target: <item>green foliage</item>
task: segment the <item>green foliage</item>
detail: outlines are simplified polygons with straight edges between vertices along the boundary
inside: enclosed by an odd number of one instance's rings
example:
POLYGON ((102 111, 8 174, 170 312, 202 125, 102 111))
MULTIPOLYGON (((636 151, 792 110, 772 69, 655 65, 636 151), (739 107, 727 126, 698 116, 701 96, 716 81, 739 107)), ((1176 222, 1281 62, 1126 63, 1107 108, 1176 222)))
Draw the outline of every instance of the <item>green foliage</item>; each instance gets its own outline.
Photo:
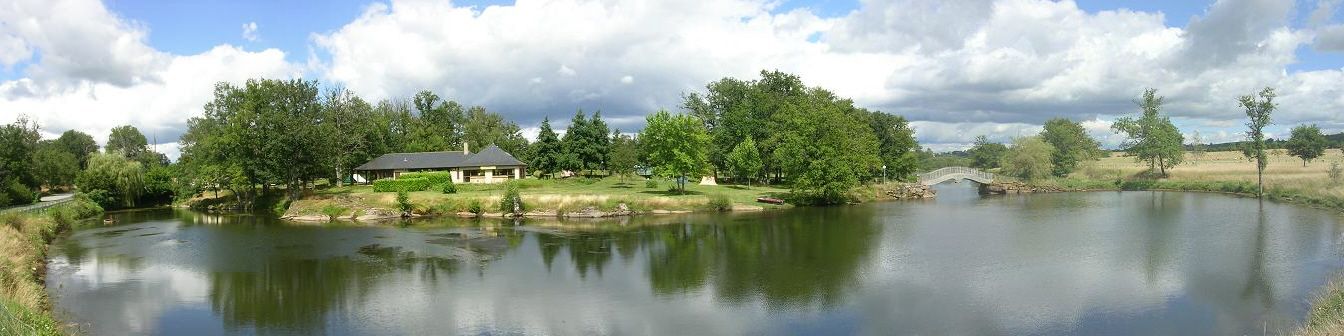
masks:
POLYGON ((408 152, 417 152, 455 150, 462 143, 463 127, 465 116, 462 105, 450 100, 442 100, 435 94, 429 91, 421 91, 412 98, 415 108, 419 113, 418 118, 409 119, 408 125, 410 129, 402 148, 408 152))
MULTIPOLYGON (((39 127, 36 122, 30 122, 27 117, 20 115, 16 121, 0 128, 0 182, 14 181, 29 188, 38 187, 39 179, 32 165, 34 155, 37 150, 38 142, 40 138, 39 127)), ((11 198, 10 202, 20 201, 11 198)))
POLYGON ((601 119, 600 112, 595 112, 590 118, 585 116, 582 110, 578 110, 570 123, 562 140, 563 153, 559 158, 557 163, 560 169, 573 171, 601 169, 605 165, 610 148, 609 130, 605 122, 601 119))
POLYGON ((77 184, 81 190, 90 194, 93 199, 97 200, 102 207, 110 209, 125 207, 134 207, 145 190, 143 166, 138 162, 127 158, 120 153, 115 151, 110 153, 102 153, 94 154, 90 159, 88 169, 83 172, 78 179, 77 184), (101 190, 101 194, 96 193, 101 190))
POLYGON ((73 183, 80 170, 79 162, 75 155, 68 152, 58 144, 53 141, 42 141, 33 155, 33 170, 41 184, 49 187, 66 186, 73 183))
POLYGON ((501 213, 510 214, 521 214, 526 211, 526 209, 520 195, 519 188, 515 185, 509 182, 501 198, 499 209, 501 213))
POLYGON ((1302 158, 1304 167, 1310 161, 1323 155, 1326 149, 1329 145, 1329 141, 1325 137, 1318 126, 1313 125, 1301 125, 1294 127, 1291 131, 1291 136, 1285 146, 1291 155, 1302 158))
POLYGON ((778 135, 778 147, 773 154, 782 172, 793 180, 790 192, 805 195, 799 199, 808 199, 811 204, 839 204, 851 201, 850 190, 858 186, 860 182, 880 172, 882 163, 878 155, 879 145, 875 136, 864 118, 866 111, 852 107, 852 102, 837 99, 832 93, 815 88, 808 91, 808 102, 798 108, 782 111, 775 115, 782 127, 778 135))
POLYGON ((98 152, 99 147, 96 141, 88 134, 74 130, 66 130, 59 138, 55 140, 56 145, 62 148, 68 153, 74 155, 81 170, 85 168, 89 157, 94 153, 98 152))
POLYGON ((656 179, 654 178, 650 178, 645 181, 645 188, 652 189, 657 189, 658 187, 658 183, 656 179))
POLYGON ((478 216, 482 215, 484 212, 484 207, 479 199, 471 199, 468 204, 467 208, 468 212, 472 213, 478 216))
POLYGON ((384 179, 373 181, 374 192, 392 192, 415 191, 424 191, 436 185, 428 179, 423 177, 416 177, 412 178, 384 179))
POLYGON ((1052 146, 1054 150, 1051 154, 1051 160, 1053 165, 1052 172, 1055 176, 1066 176, 1076 170, 1081 162, 1089 161, 1098 158, 1103 154, 1099 142, 1089 136, 1081 124, 1064 118, 1056 118, 1046 121, 1043 130, 1040 134, 1041 139, 1052 146))
POLYGON ((612 175, 617 175, 623 178, 634 173, 639 157, 637 145, 634 139, 630 136, 622 134, 617 130, 612 135, 610 149, 610 153, 607 166, 612 175))
POLYGON ((398 209, 404 216, 409 215, 414 205, 410 201, 408 192, 404 190, 399 190, 401 191, 397 191, 396 202, 398 209))
POLYGON ((174 198, 175 188, 173 179, 176 174, 176 167, 169 165, 156 165, 148 167, 143 176, 143 182, 144 190, 136 204, 165 204, 170 202, 174 198))
POLYGON ((1007 152, 1007 148, 1004 144, 998 143, 990 142, 986 136, 980 135, 975 138, 973 147, 969 150, 971 163, 970 166, 975 168, 990 169, 999 167, 1005 152, 1007 152))
POLYGON ((320 212, 327 216, 329 221, 335 221, 336 219, 349 214, 350 212, 348 208, 344 207, 334 204, 327 204, 322 207, 320 212))
POLYGON ((526 162, 530 158, 522 154, 527 153, 528 142, 522 135, 521 130, 516 123, 505 120, 502 115, 485 110, 485 108, 477 106, 468 109, 463 127, 463 140, 472 150, 480 150, 492 144, 507 152, 515 155, 522 161, 526 162))
POLYGON ((432 172, 409 172, 398 175, 397 179, 400 180, 420 178, 426 179, 429 182, 430 186, 436 187, 445 184, 449 184, 453 183, 452 174, 451 172, 443 171, 436 171, 432 172))
POLYGON ((762 159, 753 139, 748 137, 732 149, 726 158, 727 167, 729 167, 736 178, 740 178, 743 181, 750 181, 760 174, 763 167, 762 159))
POLYGON ((127 158, 135 158, 140 157, 141 153, 147 150, 148 142, 145 136, 136 128, 130 125, 124 125, 112 128, 106 146, 106 152, 119 152, 127 158))
POLYGON ((715 194, 710 196, 707 205, 709 209, 717 211, 728 211, 732 210, 733 203, 729 197, 725 195, 721 194, 715 194))
POLYGON ((33 203, 37 199, 37 194, 14 178, 3 184, 4 189, 3 192, 5 201, 7 199, 6 205, 20 205, 33 203))
POLYGON ((913 180, 919 165, 919 145, 914 136, 914 131, 904 117, 875 111, 870 113, 870 124, 877 138, 879 146, 879 156, 882 162, 886 167, 886 175, 893 179, 906 181, 913 180))
POLYGON ((1052 155, 1056 150, 1039 136, 1017 138, 1013 144, 1003 156, 1001 164, 1002 174, 1030 181, 1048 177, 1053 170, 1052 155))
POLYGON ((1263 172, 1269 162, 1266 153, 1266 146, 1263 128, 1271 123, 1271 114, 1277 105, 1272 100, 1277 96, 1272 88, 1267 87, 1258 93, 1260 100, 1253 95, 1239 96, 1239 105, 1243 107, 1248 118, 1247 142, 1242 147, 1243 155, 1249 160, 1257 163, 1257 173, 1259 189, 1256 195, 1263 195, 1263 172))
POLYGON ((1138 161, 1149 163, 1149 173, 1159 173, 1165 177, 1167 169, 1175 166, 1182 162, 1184 153, 1184 138, 1168 117, 1160 114, 1161 106, 1164 102, 1164 97, 1156 96, 1156 89, 1146 89, 1139 104, 1142 115, 1137 119, 1126 117, 1118 119, 1112 125, 1113 131, 1125 134, 1127 139, 1122 145, 1123 149, 1129 153, 1134 155, 1138 161))
MULTIPOLYGON (((917 152, 918 168, 921 171, 930 171, 946 167, 955 167, 960 166, 964 167, 973 166, 973 161, 969 156, 961 155, 957 155, 960 153, 934 153, 930 150, 925 149, 917 152)), ((997 162, 993 164, 997 166, 997 162)), ((995 144, 1001 146, 1001 144, 995 144)))
MULTIPOLYGON (((697 176, 708 168, 708 154, 710 139, 702 123, 693 116, 680 114, 674 116, 663 109, 647 117, 647 125, 640 135, 648 155, 648 160, 658 175, 679 177, 697 176)), ((678 190, 685 191, 684 183, 678 183, 678 190)))
POLYGON ((531 145, 532 156, 529 168, 545 175, 550 175, 559 170, 559 160, 563 149, 562 144, 556 134, 551 127, 549 121, 549 117, 546 117, 541 124, 539 134, 536 142, 531 145))
POLYGON ((450 180, 445 183, 440 184, 440 189, 443 194, 453 194, 457 193, 457 188, 455 184, 450 180))

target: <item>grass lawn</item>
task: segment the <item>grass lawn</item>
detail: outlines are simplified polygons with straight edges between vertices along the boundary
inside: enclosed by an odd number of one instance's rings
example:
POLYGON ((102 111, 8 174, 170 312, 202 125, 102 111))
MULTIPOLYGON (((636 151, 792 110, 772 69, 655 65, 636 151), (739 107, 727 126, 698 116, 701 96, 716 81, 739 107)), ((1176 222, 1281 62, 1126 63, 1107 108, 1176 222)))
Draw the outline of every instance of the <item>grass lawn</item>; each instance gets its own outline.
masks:
MULTIPOLYGON (((1330 163, 1337 162, 1344 164, 1344 156, 1339 149, 1329 149, 1324 156, 1304 165, 1300 159, 1286 154, 1280 150, 1271 150, 1268 164, 1264 173, 1266 194, 1275 192, 1300 195, 1312 198, 1344 200, 1344 185, 1331 180, 1328 175, 1330 163)), ((1222 182, 1247 182, 1254 184, 1257 179, 1256 164, 1245 159, 1239 151, 1206 152, 1203 156, 1187 155, 1184 163, 1168 170, 1168 176, 1162 182, 1168 185, 1183 184, 1195 185, 1222 182)), ((1059 181, 1065 184, 1081 181, 1113 181, 1120 178, 1129 179, 1146 170, 1148 166, 1117 153, 1084 166, 1068 178, 1073 181, 1059 181)))
MULTIPOLYGON (((698 210, 707 207, 711 196, 723 196, 738 205, 752 205, 767 208, 780 208, 789 206, 757 203, 756 197, 782 195, 788 189, 766 186, 716 185, 704 186, 691 182, 687 184, 687 192, 683 194, 666 190, 672 185, 671 179, 657 179, 654 188, 646 185, 647 179, 610 177, 598 179, 569 178, 565 179, 527 179, 515 181, 528 211, 575 211, 590 207, 605 211, 616 209, 622 202, 635 211, 668 210, 698 210)), ((468 211, 473 202, 478 202, 486 212, 497 212, 499 201, 506 188, 505 184, 457 184, 457 194, 447 194, 434 190, 408 193, 417 213, 444 214, 468 211)), ((323 208, 335 206, 353 210, 372 208, 395 209, 396 192, 374 192, 372 186, 366 185, 325 188, 292 204, 286 214, 296 216, 322 214, 323 208)))

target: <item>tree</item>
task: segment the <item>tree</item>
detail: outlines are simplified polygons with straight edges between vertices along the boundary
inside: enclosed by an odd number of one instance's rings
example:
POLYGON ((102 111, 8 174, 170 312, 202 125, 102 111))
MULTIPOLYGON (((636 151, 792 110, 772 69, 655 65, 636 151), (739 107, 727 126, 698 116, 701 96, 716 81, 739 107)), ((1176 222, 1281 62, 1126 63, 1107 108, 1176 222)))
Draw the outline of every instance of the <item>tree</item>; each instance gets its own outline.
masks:
POLYGON ((711 139, 701 122, 693 116, 682 114, 674 115, 664 110, 660 110, 646 117, 647 124, 639 137, 648 151, 649 159, 657 174, 678 178, 677 191, 685 192, 685 178, 703 173, 708 167, 708 148, 711 139))
POLYGON ((1080 123, 1063 118, 1054 118, 1045 122, 1043 130, 1040 134, 1040 138, 1051 145, 1055 149, 1051 156, 1053 168, 1052 173, 1057 176, 1063 177, 1073 172, 1078 166, 1080 162, 1094 160, 1102 153, 1099 142, 1090 137, 1080 123))
POLYGON ((772 122, 779 128, 773 132, 778 146, 773 154, 780 170, 792 180, 791 190, 795 202, 817 204, 841 204, 850 200, 850 191, 869 178, 880 173, 882 162, 878 155, 879 145, 876 136, 865 118, 867 111, 854 107, 852 101, 839 99, 827 90, 812 87, 807 93, 805 101, 792 107, 778 112, 772 116, 772 122))
POLYGON ((596 111, 588 121, 584 135, 588 137, 592 148, 589 152, 590 157, 585 158, 585 162, 591 167, 588 169, 605 169, 610 155, 611 138, 608 136, 611 131, 608 126, 601 117, 600 111, 596 111))
POLYGON ((85 133, 73 130, 67 130, 61 134, 61 136, 55 140, 56 144, 62 148, 67 152, 75 156, 81 170, 87 167, 87 163, 89 156, 99 151, 99 146, 95 140, 89 135, 85 133))
POLYGON ((135 206, 136 202, 144 191, 143 178, 144 169, 139 162, 126 158, 124 154, 114 150, 110 152, 94 154, 90 159, 89 166, 79 177, 77 183, 81 190, 86 193, 100 196, 93 198, 104 207, 109 209, 135 206))
POLYGON ((578 110, 570 123, 562 140, 564 151, 560 161, 560 168, 564 170, 577 171, 586 169, 590 170, 600 168, 603 160, 604 153, 602 148, 604 140, 599 142, 598 138, 606 138, 605 123, 601 123, 602 133, 595 134, 597 124, 601 122, 600 119, 588 120, 582 110, 578 110))
POLYGON ((1239 105, 1244 108, 1248 119, 1246 124, 1248 128, 1247 135, 1247 141, 1242 148, 1244 156, 1257 165, 1257 182, 1258 188, 1257 195, 1263 198, 1263 172, 1268 163, 1263 128, 1271 123, 1271 114, 1277 105, 1272 100, 1277 96, 1272 88, 1267 87, 1258 93, 1260 99, 1256 99, 1255 95, 1247 95, 1239 97, 1239 105))
POLYGON ((1054 171, 1052 154, 1058 150, 1038 136, 1017 138, 1013 144, 1003 156, 1001 165, 1003 174, 1029 181, 1047 177, 1054 171))
MULTIPOLYGON (((39 177, 34 173, 33 156, 37 150, 38 143, 40 136, 38 124, 21 115, 16 121, 0 128, 0 187, 8 188, 17 184, 29 189, 35 189, 39 183, 39 177)), ((11 197, 9 202, 22 202, 26 204, 29 200, 16 199, 11 197)))
POLYGON ((973 145, 969 150, 971 161, 971 167, 985 169, 999 168, 1004 153, 1009 149, 1004 144, 991 142, 983 134, 975 138, 973 145))
POLYGON ((52 141, 42 141, 33 155, 33 161, 34 171, 40 183, 50 188, 72 184, 80 171, 79 163, 75 155, 70 153, 59 143, 52 141))
POLYGON ((756 147, 755 142, 752 138, 748 137, 742 140, 729 154, 726 158, 727 163, 736 178, 741 178, 748 182, 758 176, 763 166, 760 154, 756 147))
POLYGON ((124 125, 113 128, 107 142, 106 150, 110 152, 114 151, 122 153, 127 158, 136 158, 141 157, 141 153, 147 150, 148 142, 146 138, 136 127, 129 125, 124 125))
POLYGON ((1329 143, 1317 125, 1301 125, 1294 127, 1291 131, 1291 136, 1285 145, 1290 154, 1302 158, 1304 168, 1308 162, 1323 155, 1329 143))
POLYGON ((531 169, 535 170, 545 175, 551 175, 558 170, 558 162, 563 150, 562 145, 558 137, 551 127, 549 121, 549 117, 546 117, 541 124, 539 134, 536 142, 532 144, 532 152, 531 169))
POLYGON ((1202 136, 1198 130, 1192 132, 1190 144, 1189 146, 1191 155, 1198 159, 1202 158, 1206 155, 1207 147, 1202 136))
POLYGON ((528 144, 526 139, 522 136, 520 128, 514 123, 506 120, 499 114, 490 112, 479 106, 469 108, 463 127, 464 131, 463 140, 472 150, 479 150, 493 144, 525 161, 530 158, 525 155, 528 144))
POLYGON ((631 136, 622 134, 617 129, 611 136, 610 154, 607 165, 610 172, 623 178, 633 173, 638 163, 638 151, 636 142, 631 136))
POLYGON ((919 161, 918 156, 919 145, 914 136, 914 131, 910 127, 905 118, 900 116, 875 111, 870 114, 870 124, 877 138, 879 147, 879 156, 886 169, 887 174, 898 180, 909 180, 913 179, 918 168, 919 161))
POLYGON ((412 98, 413 104, 419 115, 410 122, 410 131, 405 142, 405 150, 412 152, 441 151, 449 151, 458 148, 462 142, 462 125, 464 117, 462 105, 450 100, 442 100, 436 95, 429 91, 421 91, 412 98))
POLYGON ((1146 89, 1137 105, 1143 111, 1138 119, 1127 117, 1117 119, 1112 126, 1113 131, 1124 134, 1127 138, 1122 145, 1124 150, 1134 155, 1138 161, 1148 162, 1150 174, 1156 172, 1166 177, 1166 169, 1176 166, 1182 161, 1184 153, 1183 145, 1184 141, 1183 137, 1168 117, 1159 114, 1165 97, 1157 96, 1155 89, 1146 89))

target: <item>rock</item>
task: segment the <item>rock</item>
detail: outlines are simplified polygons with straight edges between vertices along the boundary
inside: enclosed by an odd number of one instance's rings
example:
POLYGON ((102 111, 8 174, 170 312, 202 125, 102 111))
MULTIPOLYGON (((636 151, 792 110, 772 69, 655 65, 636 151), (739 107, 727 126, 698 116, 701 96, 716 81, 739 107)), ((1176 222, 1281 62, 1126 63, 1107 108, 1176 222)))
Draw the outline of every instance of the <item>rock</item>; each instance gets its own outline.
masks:
POLYGON ((906 184, 900 184, 884 191, 887 196, 893 199, 901 200, 916 199, 928 199, 936 197, 936 192, 928 186, 918 183, 910 183, 906 184))

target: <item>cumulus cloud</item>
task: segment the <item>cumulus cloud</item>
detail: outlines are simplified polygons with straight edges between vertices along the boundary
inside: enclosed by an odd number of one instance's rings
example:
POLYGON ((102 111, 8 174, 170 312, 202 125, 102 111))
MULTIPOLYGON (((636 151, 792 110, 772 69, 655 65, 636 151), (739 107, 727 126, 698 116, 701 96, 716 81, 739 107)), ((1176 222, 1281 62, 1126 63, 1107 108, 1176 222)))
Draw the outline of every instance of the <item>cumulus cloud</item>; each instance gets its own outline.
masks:
POLYGON ((359 18, 334 32, 315 36, 316 45, 331 57, 326 77, 373 99, 408 95, 426 88, 466 103, 485 105, 533 126, 545 115, 564 118, 575 108, 602 109, 607 117, 630 117, 616 127, 632 129, 642 126, 638 116, 658 108, 677 108, 682 94, 700 89, 705 83, 725 77, 753 78, 760 69, 777 69, 798 74, 811 85, 823 86, 868 107, 903 115, 922 122, 921 142, 964 145, 980 131, 1022 131, 1054 116, 1086 121, 1107 120, 1137 111, 1132 102, 1144 88, 1153 87, 1168 97, 1168 113, 1197 122, 1234 120, 1241 117, 1234 98, 1270 85, 1281 89, 1282 110, 1276 118, 1285 123, 1310 122, 1342 128, 1336 115, 1344 105, 1340 100, 1340 70, 1288 73, 1298 47, 1330 35, 1289 28, 1293 3, 1273 0, 1223 0, 1213 3, 1204 15, 1192 19, 1189 27, 1168 27, 1162 14, 1123 10, 1086 12, 1069 1, 1012 0, 951 2, 929 0, 863 1, 859 9, 842 17, 822 18, 804 10, 774 12, 774 2, 742 0, 699 3, 665 0, 632 2, 575 0, 522 2, 512 6, 460 7, 447 2, 401 1, 370 6, 359 18))
POLYGON ((145 30, 110 13, 100 3, 92 1, 34 2, 19 1, 15 6, 20 14, 29 16, 20 21, 11 17, 15 12, 1 11, 0 37, 9 29, 21 39, 20 43, 30 46, 42 57, 28 67, 27 77, 0 82, 0 122, 9 122, 22 113, 39 122, 48 136, 72 129, 88 132, 101 142, 105 140, 112 127, 129 124, 135 126, 152 139, 157 139, 158 149, 173 158, 177 157, 176 140, 184 131, 187 119, 199 114, 204 104, 211 98, 214 84, 221 81, 238 83, 254 77, 288 78, 301 75, 301 69, 285 60, 285 53, 274 49, 252 52, 228 45, 220 45, 197 55, 173 55, 150 48, 144 44, 145 30))
POLYGON ((245 40, 254 42, 259 39, 258 30, 258 25, 254 22, 249 22, 242 25, 242 36, 245 40))

